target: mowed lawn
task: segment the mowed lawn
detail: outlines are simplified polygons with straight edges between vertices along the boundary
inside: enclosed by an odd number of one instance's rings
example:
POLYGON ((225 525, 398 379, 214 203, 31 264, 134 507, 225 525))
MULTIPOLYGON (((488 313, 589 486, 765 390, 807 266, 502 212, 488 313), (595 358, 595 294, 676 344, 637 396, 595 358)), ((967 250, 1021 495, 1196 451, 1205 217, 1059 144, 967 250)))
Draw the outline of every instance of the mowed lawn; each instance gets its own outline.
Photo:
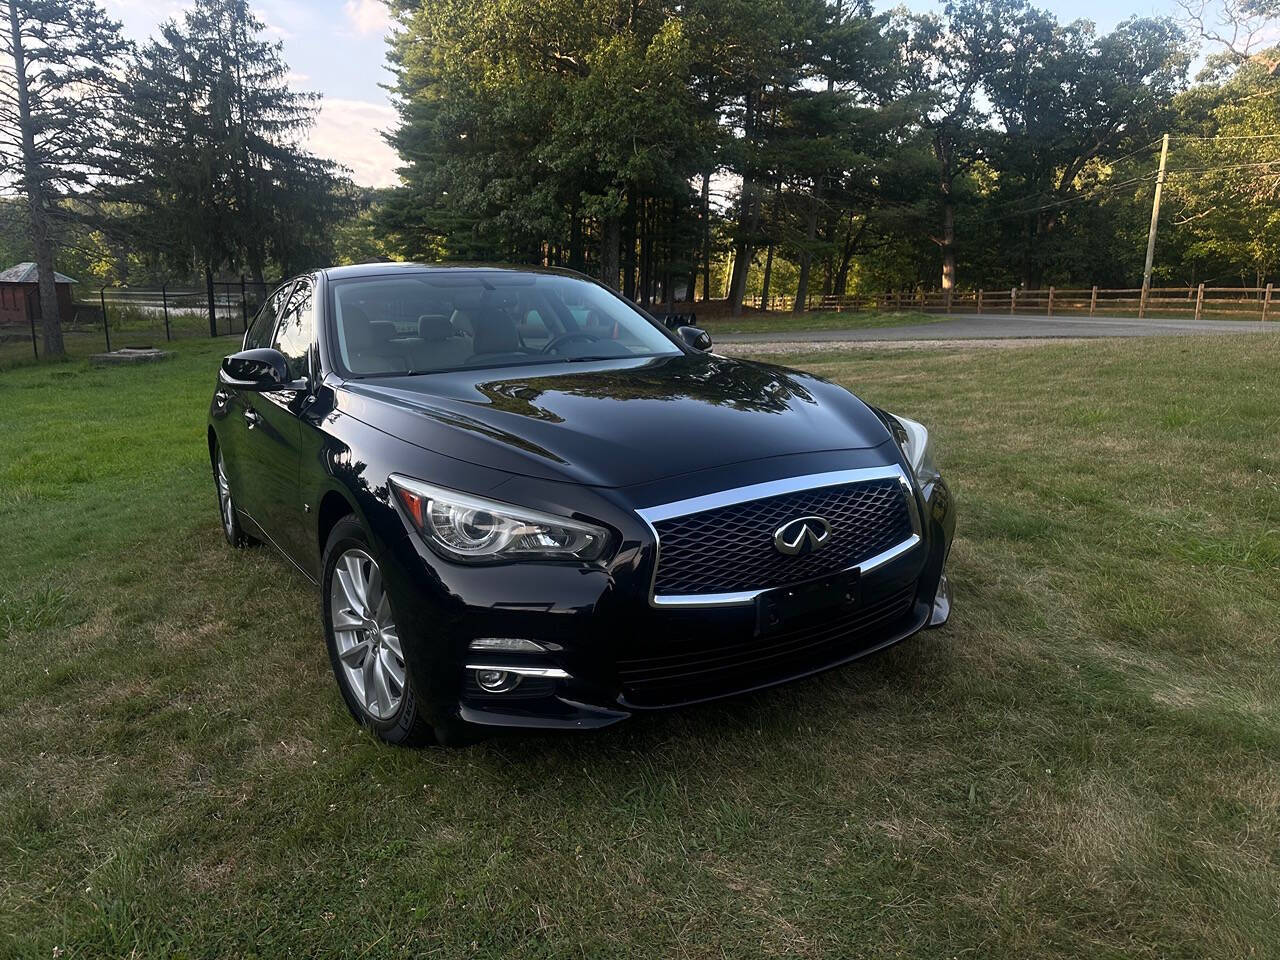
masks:
POLYGON ((203 436, 216 359, 231 343, 182 342, 177 359, 155 367, 93 371, 79 363, 0 374, 0 902, 0 957, 580 957, 1265 958, 1280 954, 1280 350, 1270 337, 1113 340, 1023 349, 819 353, 789 358, 931 426, 962 514, 951 566, 956 600, 951 624, 854 666, 768 693, 630 722, 595 735, 500 738, 463 751, 384 748, 351 724, 328 672, 315 594, 266 549, 233 554, 221 540, 203 436))

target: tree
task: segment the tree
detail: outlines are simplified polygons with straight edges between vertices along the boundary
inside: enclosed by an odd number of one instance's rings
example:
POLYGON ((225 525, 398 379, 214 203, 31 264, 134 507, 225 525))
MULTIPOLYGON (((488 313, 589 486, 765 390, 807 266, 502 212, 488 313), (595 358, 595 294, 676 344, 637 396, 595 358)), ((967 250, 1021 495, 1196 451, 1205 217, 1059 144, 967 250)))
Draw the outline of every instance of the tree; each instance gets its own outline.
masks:
POLYGON ((242 0, 201 0, 178 21, 168 21, 143 49, 128 77, 129 110, 120 127, 120 185, 113 195, 133 205, 133 240, 178 274, 217 270, 224 264, 243 264, 257 283, 262 283, 269 260, 285 275, 328 257, 331 249, 330 228, 352 205, 337 166, 298 147, 318 108, 318 95, 290 90, 280 45, 260 39, 263 27, 242 0))
POLYGON ((697 237, 682 238, 693 205, 689 184, 706 152, 696 97, 691 93, 691 51, 684 18, 666 7, 615 0, 558 0, 534 5, 517 0, 429 0, 395 7, 403 27, 394 38, 391 56, 400 124, 390 139, 407 163, 401 171, 406 186, 386 206, 386 223, 405 242, 405 252, 436 251, 452 257, 513 259, 589 268, 608 283, 633 291, 638 265, 644 298, 653 280, 689 266, 688 255, 675 256, 675 244, 692 247, 697 237))
POLYGON ((702 85, 717 92, 720 132, 718 165, 737 178, 741 184, 732 214, 732 266, 729 285, 729 306, 734 315, 741 313, 749 269, 762 239, 762 213, 771 183, 777 178, 771 142, 777 136, 779 115, 800 87, 813 52, 809 40, 826 12, 823 0, 696 0, 688 5, 688 16, 695 18, 697 35, 714 48, 694 58, 710 72, 702 85))
POLYGON ((792 202, 780 206, 796 222, 785 232, 798 264, 797 290, 792 312, 802 312, 807 304, 813 264, 817 259, 825 262, 824 292, 831 292, 836 272, 847 272, 847 263, 866 229, 866 214, 882 172, 876 168, 884 147, 882 119, 893 115, 886 108, 896 80, 895 49, 882 32, 888 15, 872 17, 869 4, 836 1, 813 26, 813 56, 805 71, 805 80, 783 103, 776 145, 771 149, 778 182, 786 187, 784 197, 792 202), (838 248, 841 268, 835 267, 838 248))
POLYGON ((1280 80, 1264 64, 1248 59, 1178 98, 1179 120, 1168 182, 1173 233, 1187 242, 1184 257, 1195 262, 1210 278, 1225 276, 1261 285, 1280 268, 1280 80))
POLYGON ((5 28, 0 39, 0 56, 7 62, 0 83, 0 184, 16 184, 25 195, 30 246, 36 262, 45 357, 57 358, 65 355, 54 277, 56 226, 69 215, 61 200, 92 188, 110 161, 110 126, 119 102, 118 80, 131 46, 121 36, 118 25, 90 0, 4 0, 5 28))
POLYGON ((950 297, 956 285, 955 226, 957 180, 983 158, 991 137, 982 107, 983 85, 992 68, 994 57, 1019 25, 1023 8, 1014 0, 965 0, 945 6, 945 19, 932 15, 907 15, 899 21, 904 95, 919 103, 922 128, 926 134, 935 158, 937 191, 934 242, 941 251, 941 284, 944 295, 950 297))
POLYGON ((984 88, 1004 132, 993 148, 1001 175, 997 201, 1005 195, 1015 198, 1003 213, 1022 212, 1019 244, 1023 285, 1037 288, 1056 257, 1079 253, 1070 241, 1054 246, 1062 218, 1071 212, 1070 205, 1085 194, 1104 188, 1110 175, 1105 160, 1142 149, 1159 136, 1173 118, 1168 107, 1184 83, 1190 59, 1182 33, 1171 20, 1130 18, 1109 34, 1096 36, 1092 22, 1078 21, 1062 26, 1037 10, 1023 10, 1015 29, 993 58, 984 88))
POLYGON ((1280 72, 1280 49, 1275 46, 1277 25, 1280 21, 1280 0, 1178 0, 1185 24, 1193 34, 1212 44, 1226 61, 1236 65, 1253 60, 1272 76, 1280 72))

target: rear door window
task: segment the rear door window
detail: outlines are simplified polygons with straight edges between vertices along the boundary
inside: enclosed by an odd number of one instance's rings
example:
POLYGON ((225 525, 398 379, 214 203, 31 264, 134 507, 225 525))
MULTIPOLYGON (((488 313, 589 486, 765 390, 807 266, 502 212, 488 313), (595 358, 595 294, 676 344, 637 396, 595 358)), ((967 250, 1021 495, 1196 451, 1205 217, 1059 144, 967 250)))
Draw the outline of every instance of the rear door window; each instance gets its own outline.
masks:
POLYGON ((243 349, 253 349, 269 346, 274 332, 294 284, 293 280, 283 284, 270 294, 263 303, 244 337, 243 349))
POLYGON ((312 286, 308 280, 302 280, 297 283, 284 307, 275 339, 272 345, 286 357, 291 377, 296 380, 309 377, 309 358, 314 339, 314 316, 312 286))

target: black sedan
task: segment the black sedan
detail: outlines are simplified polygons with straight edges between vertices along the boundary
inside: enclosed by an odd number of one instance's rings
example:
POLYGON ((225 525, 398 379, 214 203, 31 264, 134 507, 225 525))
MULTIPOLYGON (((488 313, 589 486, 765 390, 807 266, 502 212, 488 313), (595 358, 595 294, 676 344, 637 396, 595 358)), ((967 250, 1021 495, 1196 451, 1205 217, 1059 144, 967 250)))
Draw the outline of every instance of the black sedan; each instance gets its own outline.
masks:
POLYGON ((955 523, 951 497, 933 462, 926 428, 869 406, 835 384, 781 367, 714 356, 706 333, 690 326, 672 331, 603 285, 564 271, 385 264, 327 269, 288 281, 272 293, 245 335, 242 351, 223 360, 210 411, 207 439, 226 537, 234 546, 269 542, 321 590, 324 629, 334 673, 350 713, 390 743, 463 742, 484 727, 595 728, 644 712, 761 688, 850 661, 947 620, 950 603, 945 567, 955 523))

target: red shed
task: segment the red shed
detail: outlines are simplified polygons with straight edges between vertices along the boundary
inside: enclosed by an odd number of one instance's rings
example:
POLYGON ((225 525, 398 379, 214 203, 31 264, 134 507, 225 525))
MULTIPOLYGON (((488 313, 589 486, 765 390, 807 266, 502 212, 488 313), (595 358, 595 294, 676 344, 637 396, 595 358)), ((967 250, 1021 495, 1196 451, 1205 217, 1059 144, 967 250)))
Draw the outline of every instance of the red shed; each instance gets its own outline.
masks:
MULTIPOLYGON (((36 263, 25 261, 0 272, 0 323, 14 323, 29 324, 33 316, 39 319, 40 313, 36 263)), ((71 286, 77 281, 60 273, 55 272, 55 284, 60 316, 63 321, 71 321, 74 316, 71 286)))

